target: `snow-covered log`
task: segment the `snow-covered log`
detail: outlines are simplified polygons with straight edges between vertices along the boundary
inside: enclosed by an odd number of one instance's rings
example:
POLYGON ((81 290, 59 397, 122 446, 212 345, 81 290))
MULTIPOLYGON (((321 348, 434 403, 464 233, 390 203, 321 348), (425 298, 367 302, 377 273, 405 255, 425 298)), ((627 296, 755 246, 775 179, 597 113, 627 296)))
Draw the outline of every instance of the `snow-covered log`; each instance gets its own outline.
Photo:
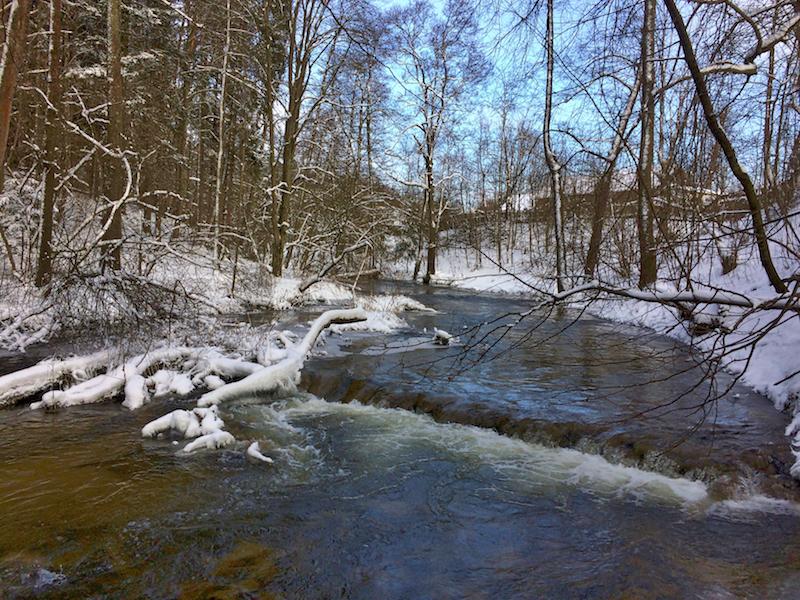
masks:
POLYGON ((225 431, 220 430, 199 437, 185 446, 182 451, 188 453, 202 449, 216 449, 226 447, 234 444, 236 440, 233 435, 225 431))
POLYGON ((63 391, 58 390, 45 393, 40 401, 31 404, 31 409, 54 407, 62 407, 100 402, 114 396, 124 389, 129 395, 122 404, 131 409, 137 408, 147 401, 147 393, 136 376, 142 377, 146 371, 158 365, 164 365, 182 361, 198 352, 194 348, 176 347, 156 350, 134 357, 115 369, 81 383, 63 391), (126 383, 133 378, 130 387, 126 383))
POLYGON ((209 434, 222 429, 225 422, 219 417, 217 407, 212 406, 208 408, 197 408, 190 410, 179 409, 171 412, 148 423, 142 429, 142 437, 155 437, 162 433, 176 431, 186 438, 194 438, 209 434))
POLYGON ((315 320, 301 342, 296 346, 289 349, 286 358, 277 363, 262 369, 237 382, 229 384, 206 393, 198 400, 198 406, 205 407, 217 404, 221 402, 245 396, 271 392, 283 386, 292 384, 302 368, 306 357, 313 347, 321 333, 330 325, 357 322, 366 320, 369 316, 362 308, 335 310, 326 311, 315 320))
POLYGON ((388 295, 366 296, 361 296, 356 299, 356 305, 361 308, 370 311, 391 312, 395 313, 408 311, 431 312, 437 312, 433 309, 426 306, 418 301, 403 295, 396 295, 386 294, 388 295))
POLYGON ((198 372, 193 374, 192 381, 195 386, 201 385, 210 377, 215 377, 210 385, 207 384, 209 388, 220 387, 216 381, 220 376, 229 379, 240 379, 248 376, 264 368, 261 364, 226 357, 214 350, 210 350, 204 353, 203 359, 200 364, 198 372))
POLYGON ((6 406, 56 384, 66 378, 79 379, 92 375, 107 366, 111 358, 112 352, 105 350, 86 356, 63 359, 47 359, 31 367, 5 375, 0 378, 0 407, 6 406))
POLYGON ((225 447, 233 444, 236 440, 231 434, 223 430, 225 423, 219 416, 216 405, 208 408, 196 408, 192 410, 183 410, 179 409, 152 421, 142 428, 142 437, 155 437, 162 433, 175 430, 185 438, 197 438, 183 448, 183 452, 191 452, 201 449, 213 449, 225 447))

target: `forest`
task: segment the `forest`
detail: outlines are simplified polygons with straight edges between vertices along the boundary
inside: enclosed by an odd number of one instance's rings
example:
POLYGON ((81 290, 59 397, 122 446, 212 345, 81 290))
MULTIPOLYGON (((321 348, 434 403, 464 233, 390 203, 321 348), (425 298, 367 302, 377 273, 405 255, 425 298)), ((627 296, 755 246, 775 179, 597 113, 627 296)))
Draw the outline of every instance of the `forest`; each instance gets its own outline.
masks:
MULTIPOLYGON (((248 463, 296 474, 300 446, 326 455, 316 434, 297 442, 296 432, 336 420, 331 440, 352 443, 345 422, 370 422, 405 449, 407 429, 480 457, 557 464, 557 480, 578 481, 603 497, 605 483, 656 498, 656 488, 716 515, 740 501, 786 518, 786 535, 800 524, 800 224, 800 0, 357 0, 0 0, 0 408, 0 431, 28 427, 31 413, 83 432, 86 406, 113 399, 148 418, 127 417, 137 451, 145 439, 191 440, 180 453, 240 448, 248 463), (551 394, 529 413, 503 412, 518 373, 529 373, 520 390, 551 394), (530 447, 486 451, 484 432, 555 453, 532 457, 530 447), (339 353, 383 361, 367 376, 339 353), (253 398, 270 398, 276 414, 254 415, 253 398), (429 422, 382 412, 389 407, 425 414, 429 422), (479 410, 458 404, 473 394, 489 394, 479 410), (596 418, 569 403, 601 404, 596 418), (491 371, 498 358, 515 364, 514 372, 491 371), (415 376, 429 383, 392 396, 415 376), (562 374, 554 389, 542 363, 562 374), (420 364, 394 357, 422 351, 420 364), (273 427, 251 434, 259 418, 273 427), (441 427, 480 427, 482 434, 441 427)), ((310 543, 280 556, 235 546, 257 572, 323 550, 310 543)), ((705 586, 703 576, 693 572, 663 582, 668 596, 681 596, 705 586)), ((91 579, 80 560, 74 576, 44 569, 44 588, 91 579)), ((393 597, 422 597, 407 573, 398 586, 364 588, 393 597)), ((313 597, 272 574, 255 585, 293 597, 313 597)), ((735 595, 768 593, 738 573, 725 586, 735 595)), ((608 579, 605 589, 579 588, 589 597, 641 592, 608 579)), ((39 434, 13 440, 8 478, 18 481, 14 460, 39 434)), ((150 594, 115 566, 123 594, 150 594)), ((0 573, 29 573, 0 551, 0 573)), ((309 575, 328 595, 341 582, 309 575)), ((235 476, 205 465, 222 486, 235 476)), ((186 597, 216 597, 204 588, 186 597)), ((562 587, 538 590, 559 597, 562 587)))

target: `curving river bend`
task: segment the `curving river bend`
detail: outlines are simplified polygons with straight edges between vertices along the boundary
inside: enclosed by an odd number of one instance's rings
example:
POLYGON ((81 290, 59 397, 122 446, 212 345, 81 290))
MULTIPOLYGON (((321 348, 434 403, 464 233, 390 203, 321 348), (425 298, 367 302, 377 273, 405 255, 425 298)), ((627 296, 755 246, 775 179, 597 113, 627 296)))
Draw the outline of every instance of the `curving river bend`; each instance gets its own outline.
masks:
MULTIPOLYGON (((737 598, 796 598, 800 592, 800 514, 796 484, 786 475, 791 457, 782 431, 786 421, 766 400, 737 386, 729 398, 705 407, 706 384, 683 347, 643 331, 565 312, 509 330, 473 331, 475 323, 526 309, 523 301, 382 282, 378 290, 408 294, 439 312, 404 314, 410 328, 390 335, 356 334, 329 337, 325 354, 308 362, 299 393, 275 402, 253 399, 222 408, 229 430, 240 440, 257 440, 275 462, 272 467, 247 463, 242 448, 181 457, 169 442, 140 438, 142 424, 190 401, 155 402, 134 413, 112 404, 72 408, 54 413, 14 409, 0 412, 0 597, 219 598, 737 598), (434 325, 461 336, 461 346, 436 349, 427 342, 434 325)), ((0 359, 2 371, 18 367, 21 359, 0 359)), ((301 323, 311 311, 293 317, 301 323)))

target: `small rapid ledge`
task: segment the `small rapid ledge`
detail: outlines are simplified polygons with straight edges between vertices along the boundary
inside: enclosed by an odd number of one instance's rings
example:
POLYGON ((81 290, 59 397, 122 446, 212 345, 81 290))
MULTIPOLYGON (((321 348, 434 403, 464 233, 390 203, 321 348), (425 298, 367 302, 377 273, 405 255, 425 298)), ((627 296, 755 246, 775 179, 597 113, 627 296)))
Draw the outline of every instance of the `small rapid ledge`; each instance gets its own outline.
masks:
POLYGON ((300 388, 327 401, 346 404, 353 402, 385 408, 397 408, 428 415, 438 422, 472 426, 494 431, 504 436, 548 447, 567 448, 601 456, 611 463, 657 473, 672 478, 681 478, 702 482, 707 485, 710 499, 736 503, 746 489, 746 495, 756 494, 781 502, 800 502, 800 486, 790 475, 791 457, 783 444, 767 444, 762 447, 751 447, 738 452, 725 448, 717 448, 713 441, 701 433, 676 441, 657 431, 647 432, 641 426, 616 422, 609 423, 574 420, 553 420, 512 414, 480 399, 471 400, 451 394, 435 394, 421 385, 389 384, 353 374, 347 363, 370 358, 353 355, 346 358, 316 358, 301 375, 300 388))

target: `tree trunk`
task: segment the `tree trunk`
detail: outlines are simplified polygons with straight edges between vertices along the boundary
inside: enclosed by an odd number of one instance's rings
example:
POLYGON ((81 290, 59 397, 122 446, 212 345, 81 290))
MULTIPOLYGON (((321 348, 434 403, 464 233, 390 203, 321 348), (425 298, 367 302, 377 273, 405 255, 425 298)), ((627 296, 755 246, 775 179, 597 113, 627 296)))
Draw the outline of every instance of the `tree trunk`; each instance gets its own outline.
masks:
POLYGON ((610 201, 611 191, 611 181, 614 170, 615 163, 610 163, 602 174, 594 189, 594 208, 590 241, 585 264, 585 273, 589 278, 593 277, 597 268, 599 261, 600 249, 602 240, 603 226, 610 201))
POLYGON ((628 124, 634 108, 641 84, 641 77, 637 75, 637 80, 629 95, 625 108, 620 116, 617 130, 607 159, 608 163, 606 168, 596 186, 594 192, 595 199, 591 234, 584 271, 589 278, 594 277, 598 265, 603 233, 603 228, 611 197, 611 186, 617 160, 623 148, 628 124))
POLYGON ((6 38, 0 61, 0 193, 4 187, 6 155, 12 107, 16 87, 18 71, 26 56, 27 34, 27 29, 30 6, 30 0, 13 0, 10 7, 8 21, 6 25, 6 38))
POLYGON ((285 248, 287 240, 289 211, 294 180, 294 172, 293 165, 295 160, 298 119, 295 113, 299 114, 300 107, 298 102, 296 108, 291 112, 287 119, 285 126, 283 159, 281 183, 281 188, 278 194, 277 219, 273 237, 272 267, 274 276, 279 277, 283 274, 285 248))
POLYGON ((780 277, 773 263, 764 226, 761 204, 750 176, 739 163, 737 154, 724 130, 720 125, 713 106, 704 77, 699 68, 683 18, 674 0, 664 0, 680 41, 686 63, 690 71, 708 126, 721 148, 734 175, 741 184, 745 194, 753 224, 754 233, 762 266, 773 288, 779 293, 786 293, 787 287, 780 277))
POLYGON ((214 248, 213 252, 215 264, 219 261, 221 252, 220 243, 221 211, 221 194, 223 182, 224 127, 225 119, 225 108, 227 89, 228 70, 231 38, 231 1, 227 0, 226 7, 226 35, 223 56, 223 63, 221 75, 221 82, 220 99, 218 109, 218 123, 217 138, 218 144, 216 162, 216 174, 213 221, 214 233, 214 248))
POLYGON ((654 87, 655 35, 656 7, 655 0, 645 0, 641 42, 641 67, 642 71, 641 98, 641 138, 639 151, 637 209, 637 227, 640 255, 639 288, 645 288, 655 283, 657 276, 657 265, 654 244, 653 211, 653 169, 655 112, 654 87))
POLYGON ((277 203, 273 203, 273 213, 272 217, 273 231, 272 266, 273 276, 282 277, 285 258, 285 250, 288 233, 288 223, 294 183, 296 150, 300 124, 300 111, 307 83, 306 77, 311 58, 310 36, 311 21, 301 23, 301 19, 309 19, 309 15, 305 14, 301 16, 299 12, 300 6, 292 4, 289 17, 289 43, 287 73, 287 85, 289 93, 287 116, 284 128, 280 190, 276 193, 277 203), (298 46, 297 37, 298 25, 302 25, 302 37, 298 46))
MULTIPOLYGON (((108 0, 108 57, 109 103, 108 145, 115 152, 121 153, 123 149, 124 105, 124 95, 121 62, 121 0, 108 0)), ((117 270, 121 268, 121 248, 123 207, 121 205, 115 212, 111 207, 106 215, 111 216, 111 221, 103 236, 104 247, 103 267, 110 267, 117 270)), ((124 193, 123 170, 117 157, 107 157, 107 201, 115 202, 121 199, 124 193)))
POLYGON ((773 48, 769 52, 766 94, 764 112, 763 147, 763 188, 765 192, 772 188, 774 184, 774 179, 771 166, 772 131, 773 127, 772 123, 773 107, 773 81, 775 73, 775 53, 773 48))
POLYGON ((48 282, 52 273, 52 239, 53 217, 56 186, 57 140, 61 138, 60 128, 58 123, 61 101, 60 73, 61 69, 61 0, 51 0, 50 6, 49 59, 47 92, 48 102, 45 150, 46 169, 44 193, 42 208, 39 255, 35 284, 40 287, 48 282))
POLYGON ((566 289, 564 284, 565 270, 565 259, 564 255, 560 172, 562 167, 558 162, 552 150, 550 136, 552 107, 554 59, 553 4, 554 0, 547 0, 547 25, 545 41, 547 58, 546 94, 543 133, 543 141, 545 157, 551 177, 551 194, 554 219, 556 259, 556 275, 557 291, 561 292, 566 289))
POLYGON ((427 257, 426 272, 423 278, 423 283, 428 285, 436 271, 437 233, 436 219, 433 215, 437 212, 434 208, 435 200, 435 190, 433 178, 433 164, 432 149, 429 145, 428 150, 428 154, 425 158, 426 168, 426 187, 425 191, 426 199, 426 206, 425 215, 427 235, 427 257))
MULTIPOLYGON (((193 68, 198 36, 196 22, 193 18, 188 24, 188 32, 182 61, 181 84, 180 92, 181 104, 178 126, 176 134, 176 172, 178 197, 174 203, 173 210, 175 214, 181 214, 186 204, 188 190, 190 161, 186 155, 190 107, 191 92, 194 80, 193 68)), ((190 227, 195 227, 198 221, 197 209, 190 209, 190 227)), ((183 4, 188 15, 193 14, 193 3, 188 0, 183 4)))

